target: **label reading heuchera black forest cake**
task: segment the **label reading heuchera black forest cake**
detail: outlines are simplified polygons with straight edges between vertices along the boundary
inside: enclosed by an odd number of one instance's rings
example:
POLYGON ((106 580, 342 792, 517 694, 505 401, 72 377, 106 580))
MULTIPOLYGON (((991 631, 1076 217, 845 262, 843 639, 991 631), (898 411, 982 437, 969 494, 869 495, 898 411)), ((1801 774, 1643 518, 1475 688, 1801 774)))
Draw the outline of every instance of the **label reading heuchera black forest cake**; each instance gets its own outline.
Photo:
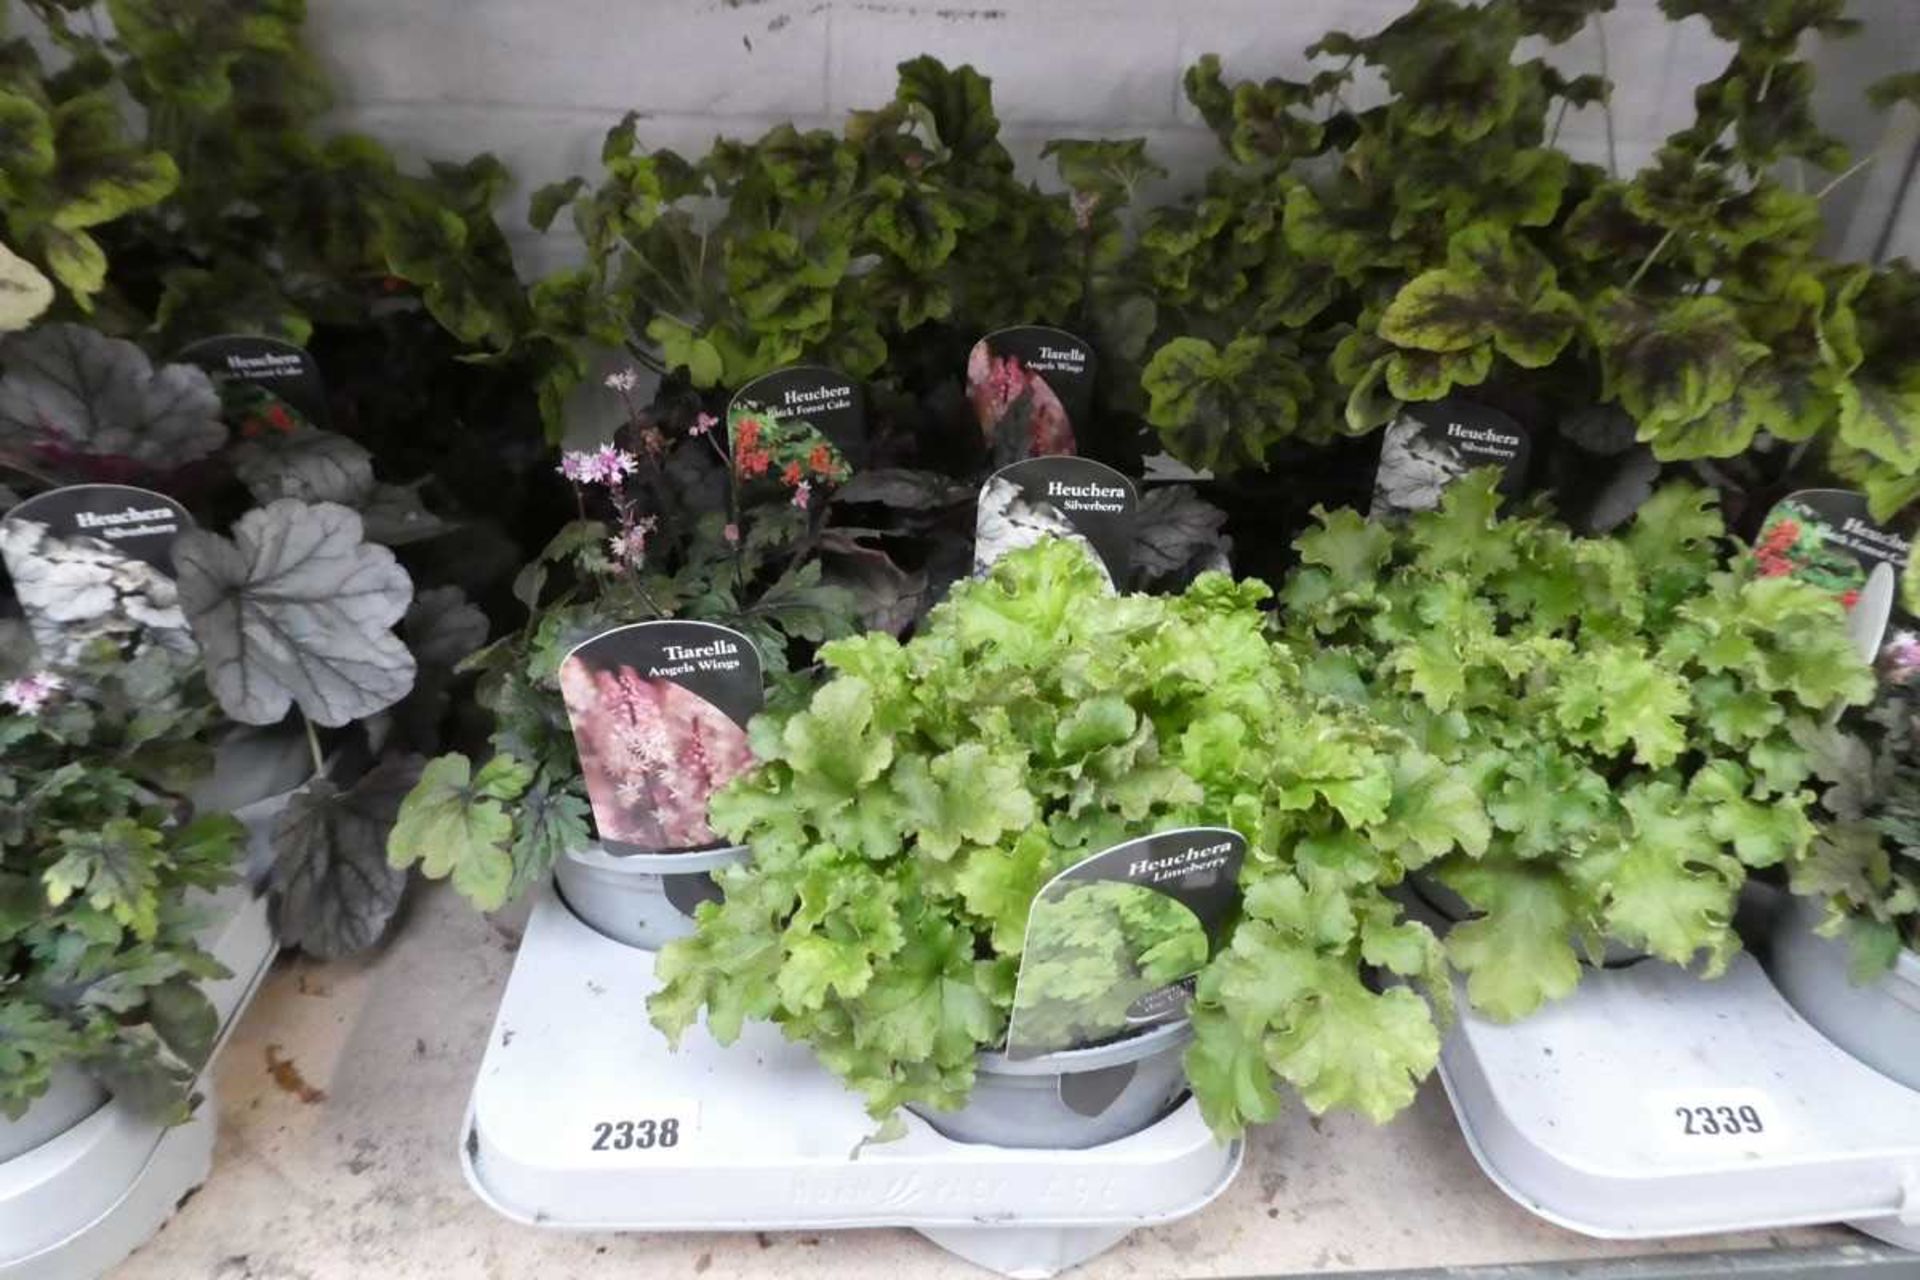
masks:
POLYGON ((1492 466, 1502 469, 1501 492, 1511 497, 1523 490, 1532 445, 1526 430, 1506 414, 1456 397, 1434 402, 1408 404, 1383 435, 1370 514, 1373 520, 1390 521, 1437 507, 1448 486, 1471 470, 1492 466))
POLYGON ((1091 1046, 1186 1016, 1195 978, 1211 957, 1240 899, 1239 871, 1248 847, 1242 835, 1228 828, 1200 827, 1165 831, 1117 844, 1060 872, 1037 893, 1028 920, 1008 1035, 1008 1055, 1017 1059, 1091 1046))
POLYGON ((751 381, 736 392, 730 403, 729 420, 735 419, 735 409, 745 405, 770 413, 781 422, 801 423, 824 439, 847 465, 856 470, 869 465, 870 448, 864 394, 858 383, 839 371, 820 365, 801 365, 776 370, 751 381))
POLYGON ((1104 464, 1076 457, 1042 457, 1015 463, 993 474, 982 488, 976 512, 974 572, 981 575, 1007 553, 1051 537, 1070 538, 1091 549, 1116 591, 1126 589, 1131 569, 1131 551, 1138 511, 1138 495, 1131 480, 1104 464))
POLYGON ((560 665, 560 682, 597 830, 604 848, 614 854, 682 852, 716 846, 722 839, 708 824, 707 807, 711 795, 753 764, 745 727, 765 701, 761 665, 753 643, 742 633, 716 624, 692 621, 658 621, 627 625, 601 634, 575 647, 560 665))
MULTIPOLYGON (((1758 573, 1764 577, 1790 576, 1833 593, 1850 612, 1852 629, 1863 653, 1888 658, 1888 651, 1898 645, 1905 652, 1920 642, 1920 625, 1899 606, 1899 583, 1906 570, 1911 543, 1909 537, 1871 518, 1866 498, 1858 492, 1836 489, 1812 489, 1792 492, 1773 507, 1760 527, 1752 553, 1758 573)), ((1903 658, 1898 665, 1912 665, 1903 658)))
POLYGON ((967 395, 984 442, 996 466, 1024 458, 1076 454, 1078 437, 1090 423, 1096 361, 1090 344, 1065 330, 1042 326, 1016 326, 987 334, 972 347, 967 366, 967 395))
POLYGON ((316 361, 305 349, 279 339, 250 335, 223 335, 200 340, 183 348, 178 357, 199 366, 223 386, 239 384, 257 388, 286 405, 313 427, 327 428, 329 415, 325 386, 316 361))

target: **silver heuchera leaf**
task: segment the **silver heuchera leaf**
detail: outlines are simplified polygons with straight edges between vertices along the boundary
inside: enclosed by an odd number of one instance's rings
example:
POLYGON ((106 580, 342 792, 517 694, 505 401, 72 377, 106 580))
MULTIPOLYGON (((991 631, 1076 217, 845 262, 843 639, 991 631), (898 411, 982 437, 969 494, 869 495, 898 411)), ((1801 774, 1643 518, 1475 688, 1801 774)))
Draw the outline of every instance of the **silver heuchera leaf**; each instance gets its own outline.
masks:
POLYGON ((209 684, 229 718, 251 724, 277 723, 296 702, 305 716, 319 725, 337 727, 381 711, 407 694, 415 678, 415 660, 392 630, 411 601, 411 580, 388 549, 365 542, 360 516, 342 505, 282 499, 247 514, 234 527, 232 540, 199 529, 183 533, 173 547, 181 600, 204 653, 209 684))
POLYGON ((375 484, 371 453, 356 442, 337 433, 302 425, 289 434, 242 442, 232 452, 234 470, 257 502, 266 503, 283 497, 312 502, 335 502, 360 510, 372 495, 375 484))
POLYGON ((139 347, 78 325, 51 323, 0 343, 0 442, 29 445, 53 442, 92 455, 123 457, 169 469, 206 457, 227 441, 218 394, 204 370, 185 364, 164 365, 157 372, 139 347))

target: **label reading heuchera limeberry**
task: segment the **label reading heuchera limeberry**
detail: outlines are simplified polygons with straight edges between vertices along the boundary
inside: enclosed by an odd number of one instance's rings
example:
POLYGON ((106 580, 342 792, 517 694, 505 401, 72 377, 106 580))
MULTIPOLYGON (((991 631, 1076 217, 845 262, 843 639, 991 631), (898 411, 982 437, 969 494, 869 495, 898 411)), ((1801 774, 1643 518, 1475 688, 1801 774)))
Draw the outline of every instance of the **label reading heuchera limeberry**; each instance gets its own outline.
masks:
POLYGON ((1523 489, 1532 445, 1526 429, 1501 412, 1463 399, 1450 398, 1434 402, 1408 404, 1384 433, 1370 512, 1371 519, 1389 521, 1436 507, 1448 486, 1467 472, 1489 465, 1502 469, 1501 492, 1512 497, 1523 489))
POLYGON ((996 466, 1024 458, 1075 454, 1077 434, 1088 426, 1093 397, 1095 358, 1090 344, 1065 330, 1042 326, 1015 326, 985 335, 971 350, 967 366, 967 394, 984 442, 996 466))
POLYGON ((1852 629, 1863 656, 1875 656, 1896 644, 1912 646, 1917 623, 1897 607, 1899 578, 1904 574, 1911 543, 1907 536, 1872 519, 1866 498, 1858 492, 1836 489, 1809 489, 1791 493, 1774 506, 1762 523, 1752 552, 1761 577, 1791 576, 1832 593, 1850 610, 1852 629))
POLYGON ((1037 893, 1028 920, 1008 1035, 1007 1053, 1016 1059, 1097 1045, 1186 1015, 1195 977, 1211 957, 1240 899, 1239 870, 1246 854, 1246 840, 1231 828, 1199 827, 1159 832, 1114 846, 1061 871, 1037 893))
POLYGON ((1132 540, 1137 519, 1138 495, 1133 483, 1121 473, 1093 460, 1071 457, 1044 457, 1019 462, 998 471, 984 484, 977 504, 974 573, 982 574, 1007 553, 1051 537, 1070 538, 1090 548, 1116 590, 1124 590, 1130 578, 1132 540))
POLYGON ((740 484, 783 488, 797 507, 810 508, 832 487, 844 481, 867 457, 868 443, 863 397, 857 385, 844 375, 823 366, 798 366, 772 372, 742 387, 729 402, 726 423, 730 457, 740 484))
POLYGON ((765 700, 761 664, 752 642, 742 633, 710 622, 658 621, 628 625, 605 632, 575 647, 560 665, 560 684, 597 830, 605 850, 613 854, 681 852, 718 845, 721 839, 708 823, 707 808, 711 795, 752 764, 745 726, 765 700))
POLYGON ((250 335, 223 335, 197 341, 180 350, 179 359, 198 365, 220 384, 231 409, 236 409, 243 435, 250 417, 259 417, 263 429, 291 430, 294 423, 273 421, 275 403, 283 405, 310 425, 324 429, 328 424, 327 394, 316 360, 305 349, 279 339, 250 335), (253 403, 236 403, 237 393, 248 388, 261 393, 253 403))
POLYGON ((193 643, 173 579, 172 549, 177 536, 194 523, 183 506, 171 498, 144 488, 114 484, 84 484, 48 491, 15 506, 0 523, 0 552, 44 664, 68 666, 97 638, 149 639, 168 647, 191 650, 193 643))

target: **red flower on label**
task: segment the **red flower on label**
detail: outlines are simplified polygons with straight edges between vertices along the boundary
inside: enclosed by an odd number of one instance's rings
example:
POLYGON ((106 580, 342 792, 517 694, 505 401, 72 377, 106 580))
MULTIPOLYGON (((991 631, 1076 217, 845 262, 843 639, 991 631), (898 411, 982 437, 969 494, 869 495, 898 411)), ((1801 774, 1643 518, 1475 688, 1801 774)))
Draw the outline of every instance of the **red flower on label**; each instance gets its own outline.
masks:
POLYGON ((835 474, 835 468, 831 451, 826 444, 817 444, 810 452, 807 465, 809 471, 818 476, 830 478, 835 474))
POLYGON ((789 462, 782 471, 781 478, 782 482, 790 487, 798 485, 803 478, 803 470, 799 462, 789 462))
POLYGON ((290 433, 295 425, 291 417, 283 406, 279 404, 273 404, 268 407, 265 416, 268 423, 283 433, 290 433))

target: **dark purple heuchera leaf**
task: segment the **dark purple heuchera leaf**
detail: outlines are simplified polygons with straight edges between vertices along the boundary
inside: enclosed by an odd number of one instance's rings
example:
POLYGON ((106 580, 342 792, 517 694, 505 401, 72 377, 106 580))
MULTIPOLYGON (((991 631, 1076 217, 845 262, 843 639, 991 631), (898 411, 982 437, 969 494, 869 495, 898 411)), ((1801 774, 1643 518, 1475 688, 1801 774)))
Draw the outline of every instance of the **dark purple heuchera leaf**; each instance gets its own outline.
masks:
POLYGON ((227 441, 219 397, 208 375, 191 365, 165 365, 156 371, 145 354, 131 342, 109 338, 81 325, 51 324, 7 339, 0 347, 0 444, 59 450, 92 457, 124 459, 150 468, 171 470, 213 454, 227 441))
POLYGON ((282 943, 321 958, 335 958, 369 948, 382 938, 397 912, 409 877, 408 869, 389 865, 385 845, 403 799, 420 776, 423 761, 414 755, 385 759, 344 791, 329 779, 317 779, 294 797, 275 825, 273 835, 276 858, 271 881, 273 924, 282 943))

